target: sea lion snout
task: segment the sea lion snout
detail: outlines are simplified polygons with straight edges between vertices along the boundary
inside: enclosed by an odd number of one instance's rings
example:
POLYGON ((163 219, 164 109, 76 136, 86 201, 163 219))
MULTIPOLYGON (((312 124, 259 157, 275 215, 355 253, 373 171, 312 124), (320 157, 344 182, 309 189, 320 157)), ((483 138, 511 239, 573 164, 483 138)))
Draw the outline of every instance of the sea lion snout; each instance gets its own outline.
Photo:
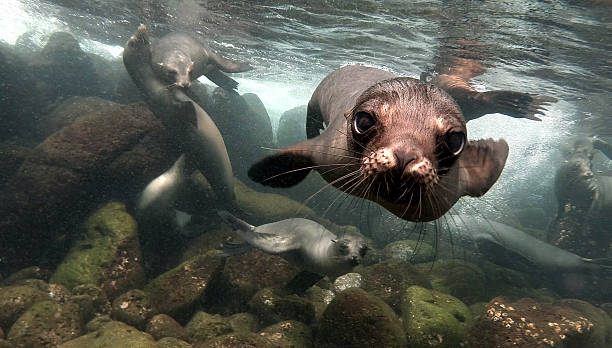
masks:
POLYGON ((391 175, 403 182, 407 181, 411 181, 430 187, 436 184, 439 180, 436 170, 432 162, 420 152, 414 149, 406 148, 399 148, 392 150, 388 148, 382 148, 374 152, 371 152, 368 156, 363 159, 362 171, 365 176, 370 177, 379 174, 391 175))

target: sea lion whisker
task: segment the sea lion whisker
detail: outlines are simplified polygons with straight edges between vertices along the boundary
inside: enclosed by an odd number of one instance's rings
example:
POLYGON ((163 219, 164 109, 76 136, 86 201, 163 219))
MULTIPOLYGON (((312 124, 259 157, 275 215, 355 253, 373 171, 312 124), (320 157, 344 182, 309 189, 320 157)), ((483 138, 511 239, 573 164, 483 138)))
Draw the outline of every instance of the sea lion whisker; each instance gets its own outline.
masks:
MULTIPOLYGON (((362 158, 352 156, 337 154, 329 152, 317 151, 309 149, 295 149, 292 151, 297 152, 308 152, 321 154, 330 155, 336 157, 361 160, 360 159, 362 158)), ((260 148, 266 150, 276 151, 279 149, 269 148, 271 147, 260 146, 260 148)), ((350 163, 353 165, 360 165, 360 163, 350 163)))
POLYGON ((261 181, 263 182, 268 181, 284 175, 305 170, 309 170, 324 167, 335 167, 331 170, 335 169, 339 169, 348 166, 355 165, 357 164, 349 163, 335 163, 333 164, 325 164, 309 166, 291 170, 280 173, 266 178, 261 181))
POLYGON ((310 196, 303 202, 303 205, 305 205, 318 194, 327 188, 331 187, 332 186, 339 181, 343 180, 352 176, 358 177, 359 171, 360 170, 356 170, 354 171, 349 173, 325 185, 310 196))
POLYGON ((348 134, 339 129, 337 129, 335 130, 349 139, 354 143, 358 145, 365 150, 370 152, 374 152, 374 150, 363 144, 359 142, 352 137, 348 136, 348 134))
MULTIPOLYGON (((336 197, 329 205, 323 213, 323 217, 324 215, 325 217, 329 210, 342 195, 339 191, 336 197)), ((352 178, 343 184, 340 188, 342 191, 342 188, 346 185, 359 178, 359 176, 354 176, 356 177, 352 178)), ((346 189, 350 191, 351 191, 361 183, 358 181, 355 183, 353 183, 349 186, 353 188, 351 189, 346 189)))

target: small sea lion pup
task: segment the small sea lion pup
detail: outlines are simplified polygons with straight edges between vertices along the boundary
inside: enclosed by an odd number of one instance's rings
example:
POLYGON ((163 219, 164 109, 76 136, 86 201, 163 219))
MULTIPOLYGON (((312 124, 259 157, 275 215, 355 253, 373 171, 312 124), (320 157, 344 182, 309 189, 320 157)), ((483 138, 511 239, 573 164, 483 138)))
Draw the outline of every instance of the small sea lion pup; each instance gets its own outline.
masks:
POLYGON ((250 247, 255 247, 267 253, 281 256, 291 264, 302 271, 285 287, 290 293, 302 293, 326 275, 334 278, 350 272, 355 266, 359 265, 369 249, 364 238, 356 234, 345 234, 339 237, 315 221, 301 218, 287 219, 258 226, 251 225, 225 211, 218 211, 219 216, 247 242, 237 244, 225 243, 224 250, 227 256, 245 251, 250 247))
POLYGON ((210 47, 187 34, 178 32, 172 32, 156 40, 152 45, 152 56, 153 70, 160 79, 166 83, 184 88, 190 87, 192 81, 204 75, 215 84, 227 90, 235 89, 239 84, 235 81, 222 72, 234 73, 247 71, 253 69, 249 64, 242 62, 235 62, 224 58, 215 53, 210 47))
POLYGON ((311 169, 317 170, 330 184, 347 193, 379 203, 398 217, 410 221, 429 221, 439 218, 463 196, 480 196, 487 192, 502 172, 508 153, 508 144, 503 140, 486 140, 468 141, 466 126, 461 110, 451 96, 438 87, 407 77, 399 77, 391 72, 371 67, 353 65, 343 67, 331 73, 317 87, 308 105, 307 118, 307 135, 309 139, 260 160, 250 168, 249 175, 252 180, 273 187, 290 187, 304 179, 311 169), (324 124, 328 126, 319 136, 319 130, 324 124))

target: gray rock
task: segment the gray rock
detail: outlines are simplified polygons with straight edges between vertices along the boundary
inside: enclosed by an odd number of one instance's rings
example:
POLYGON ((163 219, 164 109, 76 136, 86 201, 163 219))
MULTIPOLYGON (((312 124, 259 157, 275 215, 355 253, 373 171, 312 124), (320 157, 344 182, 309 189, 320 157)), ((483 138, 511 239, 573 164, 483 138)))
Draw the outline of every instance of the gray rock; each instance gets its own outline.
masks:
POLYGON ((396 259, 402 261, 407 261, 411 263, 420 263, 432 261, 435 257, 435 253, 431 245, 425 242, 412 240, 401 240, 388 244, 383 250, 383 257, 386 259, 396 259))
POLYGON ((337 294, 347 289, 352 288, 361 288, 363 283, 361 274, 357 273, 348 273, 335 279, 333 285, 333 292, 337 294))
POLYGON ((297 143, 306 139, 306 120, 307 106, 303 105, 291 109, 284 112, 280 118, 277 133, 277 144, 281 149, 297 143))

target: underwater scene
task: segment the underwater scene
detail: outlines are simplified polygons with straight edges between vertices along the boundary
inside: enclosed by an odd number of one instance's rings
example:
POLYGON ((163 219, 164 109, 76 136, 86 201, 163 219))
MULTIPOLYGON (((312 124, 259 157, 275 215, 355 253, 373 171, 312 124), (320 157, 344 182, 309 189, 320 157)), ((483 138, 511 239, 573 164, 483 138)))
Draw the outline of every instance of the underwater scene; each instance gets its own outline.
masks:
POLYGON ((537 347, 612 348, 612 61, 612 2, 608 0, 474 1, 444 0, 287 0, 237 1, 177 0, 1 0, 0 5, 0 348, 9 347, 451 347, 537 347))

